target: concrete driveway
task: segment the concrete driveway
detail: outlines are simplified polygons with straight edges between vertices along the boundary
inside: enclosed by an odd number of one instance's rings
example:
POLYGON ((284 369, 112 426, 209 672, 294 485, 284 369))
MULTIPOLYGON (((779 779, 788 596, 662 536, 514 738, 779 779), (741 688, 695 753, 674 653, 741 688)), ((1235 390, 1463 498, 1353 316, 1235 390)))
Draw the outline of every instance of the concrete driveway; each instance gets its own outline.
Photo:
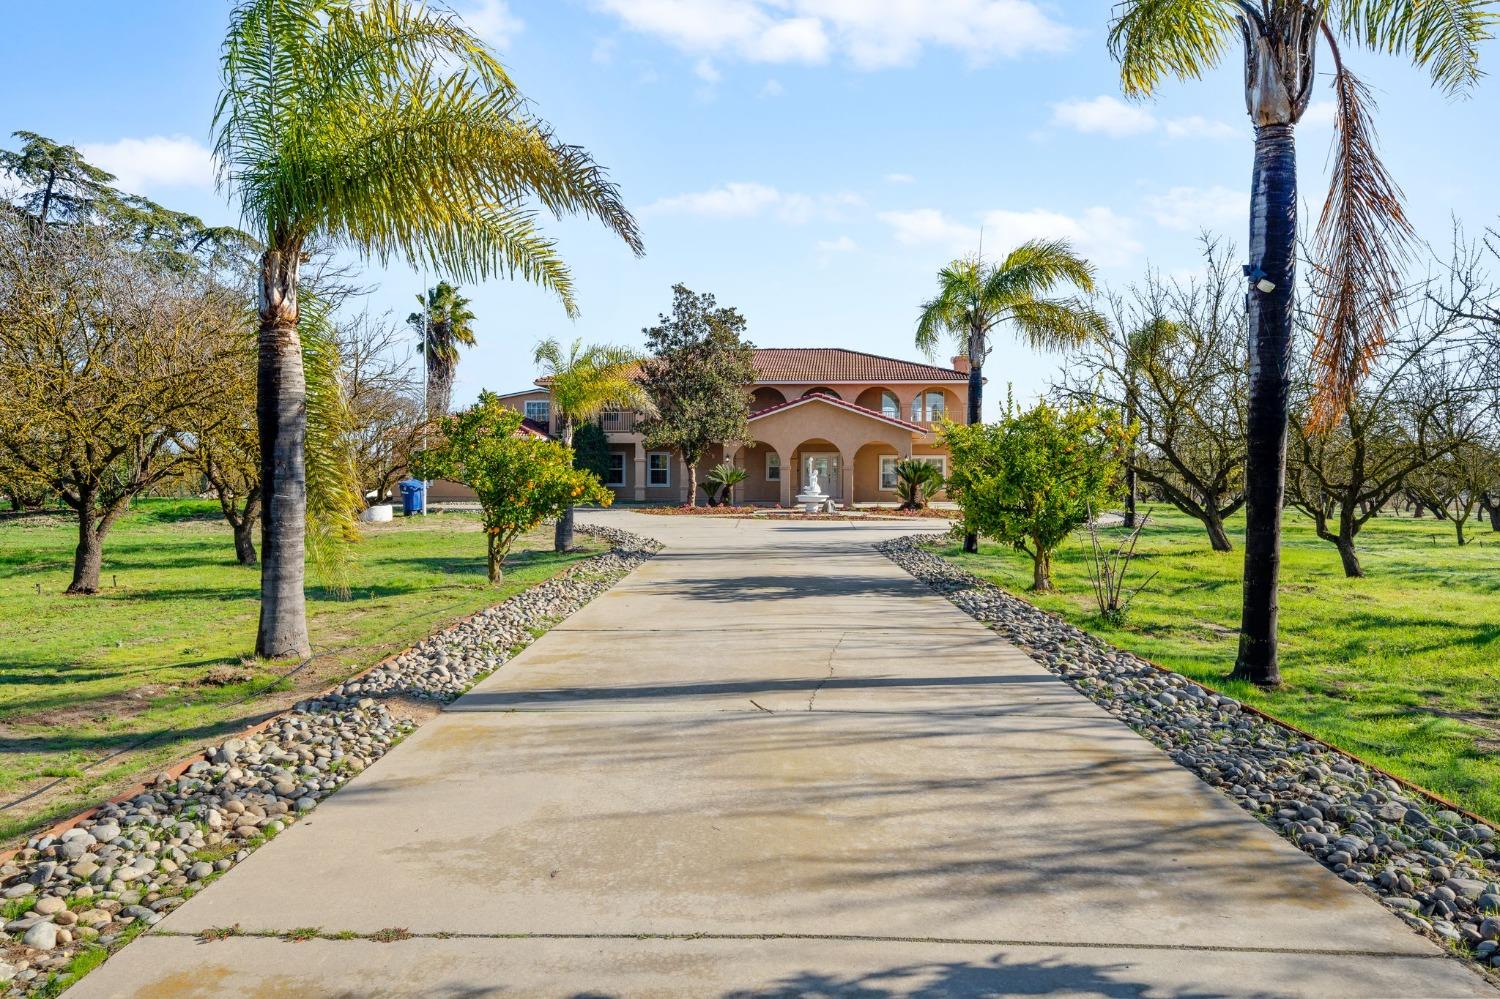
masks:
POLYGON ((872 551, 871 541, 912 530, 909 524, 687 520, 614 511, 590 516, 665 540, 668 550, 543 638, 317 809, 79 984, 76 997, 654 995, 1494 996, 1478 977, 1252 819, 1038 665, 872 551), (236 938, 205 944, 195 934, 237 923, 244 931, 409 932, 401 941, 236 938))

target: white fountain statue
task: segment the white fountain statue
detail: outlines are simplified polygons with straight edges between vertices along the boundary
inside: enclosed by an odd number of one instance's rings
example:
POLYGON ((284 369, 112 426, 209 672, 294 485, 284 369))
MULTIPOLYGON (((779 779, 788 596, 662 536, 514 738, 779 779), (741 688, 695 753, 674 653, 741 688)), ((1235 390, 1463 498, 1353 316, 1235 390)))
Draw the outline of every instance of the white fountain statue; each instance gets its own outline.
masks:
POLYGON ((808 472, 808 480, 805 490, 796 496, 797 503, 801 504, 805 513, 815 513, 822 509, 829 509, 832 505, 832 499, 823 492, 820 483, 818 470, 809 463, 808 472))

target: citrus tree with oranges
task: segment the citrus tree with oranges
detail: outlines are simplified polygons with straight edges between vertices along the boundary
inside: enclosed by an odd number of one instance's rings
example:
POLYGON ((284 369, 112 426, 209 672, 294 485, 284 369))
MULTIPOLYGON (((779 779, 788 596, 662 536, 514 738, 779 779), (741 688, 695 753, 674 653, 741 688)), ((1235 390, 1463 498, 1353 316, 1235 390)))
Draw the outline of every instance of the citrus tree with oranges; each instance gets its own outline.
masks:
POLYGON ((504 559, 519 535, 576 504, 591 503, 608 506, 614 497, 592 472, 574 468, 572 450, 562 443, 522 430, 522 414, 504 406, 496 395, 485 391, 475 405, 442 421, 440 439, 418 455, 415 464, 416 474, 424 478, 438 478, 461 482, 475 491, 482 509, 482 521, 487 541, 488 578, 492 583, 500 581, 504 559))

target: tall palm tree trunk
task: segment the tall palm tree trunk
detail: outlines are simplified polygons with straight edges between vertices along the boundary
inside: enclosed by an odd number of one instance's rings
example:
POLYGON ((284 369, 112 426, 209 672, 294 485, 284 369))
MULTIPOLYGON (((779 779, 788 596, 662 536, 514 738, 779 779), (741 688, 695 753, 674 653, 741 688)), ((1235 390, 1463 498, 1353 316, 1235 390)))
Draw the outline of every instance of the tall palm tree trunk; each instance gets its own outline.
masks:
POLYGON ((301 248, 267 250, 262 259, 259 304, 257 411, 261 455, 262 533, 261 609, 256 649, 258 656, 308 656, 311 652, 306 622, 304 589, 305 570, 306 475, 304 450, 307 428, 306 387, 298 325, 297 287, 301 248))
POLYGON ((1232 676, 1268 686, 1280 683, 1277 643, 1278 595, 1289 395, 1288 359, 1292 320, 1291 307, 1295 273, 1297 179, 1293 124, 1270 124, 1257 128, 1250 220, 1250 260, 1276 288, 1268 293, 1257 289, 1253 278, 1247 293, 1251 341, 1246 474, 1246 524, 1241 635, 1237 661, 1232 676))
MULTIPOLYGON (((969 349, 968 396, 966 420, 968 425, 976 425, 982 422, 982 399, 983 385, 982 366, 984 355, 982 347, 982 332, 977 331, 972 333, 969 349)), ((965 533, 963 549, 966 553, 978 554, 979 549, 977 533, 965 533)))
MULTIPOLYGON (((1131 444, 1126 456, 1125 481, 1126 489, 1123 525, 1126 529, 1134 529, 1137 525, 1138 482, 1136 468, 1137 454, 1135 437, 1131 437, 1131 444)), ((1133 381, 1127 391, 1128 399, 1125 416, 1126 426, 1133 426, 1136 421, 1136 408, 1134 402, 1136 392, 1133 381)))
MULTIPOLYGON (((569 503, 560 513, 555 524, 554 547, 556 552, 561 553, 571 550, 575 543, 574 520, 574 507, 569 503)), ((573 443, 574 427, 572 418, 564 414, 561 418, 561 437, 564 444, 571 449, 573 443)))

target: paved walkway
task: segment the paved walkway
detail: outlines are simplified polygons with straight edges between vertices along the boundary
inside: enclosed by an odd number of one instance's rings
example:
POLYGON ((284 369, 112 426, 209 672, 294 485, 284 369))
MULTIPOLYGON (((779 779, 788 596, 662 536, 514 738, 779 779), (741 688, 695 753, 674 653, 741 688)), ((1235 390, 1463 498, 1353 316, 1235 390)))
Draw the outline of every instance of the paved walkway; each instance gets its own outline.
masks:
POLYGON ((597 516, 669 542, 669 550, 539 641, 300 822, 97 970, 72 994, 82 997, 628 995, 1492 996, 1480 979, 1256 822, 1071 689, 868 548, 905 525, 701 521, 612 512, 597 516), (236 924, 250 932, 312 927, 363 934, 399 926, 418 936, 399 942, 192 938, 201 929, 236 924))

